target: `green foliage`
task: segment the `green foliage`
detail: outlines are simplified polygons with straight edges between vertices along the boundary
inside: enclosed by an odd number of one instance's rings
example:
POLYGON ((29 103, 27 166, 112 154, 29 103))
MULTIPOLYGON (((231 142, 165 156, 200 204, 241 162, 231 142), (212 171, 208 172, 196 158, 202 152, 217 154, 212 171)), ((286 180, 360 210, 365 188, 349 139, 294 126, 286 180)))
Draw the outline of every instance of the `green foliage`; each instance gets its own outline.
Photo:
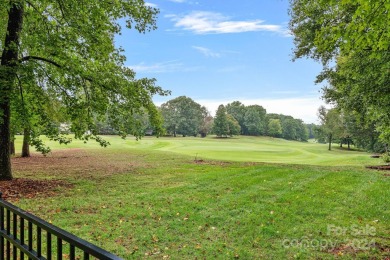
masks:
MULTIPOLYGON (((269 122, 273 121, 275 123, 272 123, 277 125, 277 124, 275 120, 279 120, 281 125, 282 132, 280 137, 288 140, 307 141, 308 139, 308 131, 305 125, 302 120, 293 118, 294 117, 284 115, 272 114, 267 114, 267 118, 268 124, 269 127, 269 122)), ((270 130, 268 127, 268 134, 270 130)))
POLYGON ((207 113, 207 116, 205 116, 199 130, 201 137, 205 137, 211 132, 214 122, 214 118, 207 113))
POLYGON ((335 138, 337 139, 341 139, 346 129, 344 123, 344 118, 342 114, 336 109, 335 108, 331 109, 327 109, 323 106, 321 106, 318 111, 319 118, 321 122, 321 130, 322 131, 318 132, 324 134, 327 137, 324 137, 328 140, 329 146, 329 150, 331 150, 331 144, 335 138))
POLYGON ((207 109, 186 96, 180 96, 165 103, 160 106, 161 113, 164 120, 164 126, 169 133, 174 135, 179 134, 186 136, 195 136, 198 134, 201 127, 205 119, 208 115, 207 109))
MULTIPOLYGON (((0 100, 0 130, 4 133, 8 131, 8 116, 5 112, 12 106, 12 119, 13 129, 17 129, 21 122, 26 124, 38 134, 45 134, 44 126, 57 122, 68 123, 76 138, 87 140, 93 138, 104 146, 106 142, 97 137, 96 115, 109 115, 111 124, 123 137, 129 132, 139 137, 144 133, 137 128, 128 129, 130 123, 134 126, 140 126, 133 116, 145 110, 157 135, 162 134, 161 119, 152 101, 152 95, 167 95, 168 92, 155 85, 155 79, 136 79, 134 72, 125 66, 125 57, 122 49, 115 46, 113 37, 123 30, 117 21, 125 20, 127 28, 134 28, 142 33, 155 29, 158 10, 146 4, 143 0, 95 1, 80 1, 76 0, 58 1, 47 0, 43 1, 32 0, 28 1, 1 1, 0 6, 1 19, 0 32, 0 46, 2 53, 0 71, 0 86, 2 94, 0 100), (56 113, 49 113, 53 103, 63 118, 58 118, 56 113), (131 122, 125 120, 130 115, 131 122)), ((3 166, 7 164, 5 149, 0 160, 3 166)), ((1 145, 2 149, 8 145, 1 145)), ((35 142, 40 146, 40 142, 35 142)))
POLYGON ((227 113, 231 115, 236 119, 239 124, 241 128, 241 134, 245 134, 244 135, 248 134, 247 131, 246 125, 245 124, 245 120, 246 106, 239 101, 234 101, 234 102, 227 104, 226 107, 227 113))
POLYGON ((390 34, 388 30, 390 23, 390 15, 388 11, 389 7, 387 1, 346 0, 342 1, 310 0, 290 0, 291 7, 290 12, 291 17, 290 24, 290 28, 295 36, 294 40, 296 45, 295 56, 298 58, 305 56, 320 60, 325 64, 329 62, 340 54, 346 54, 361 50, 368 50, 373 51, 372 55, 374 56, 380 52, 389 50, 390 38, 390 34))
POLYGON ((314 139, 315 137, 315 132, 316 124, 310 123, 312 124, 306 124, 306 126, 308 134, 308 138, 310 139, 314 139))
POLYGON ((244 118, 244 123, 248 131, 248 134, 251 135, 257 136, 258 135, 264 135, 265 133, 266 121, 266 111, 262 106, 256 105, 253 105, 246 107, 246 110, 244 118))
POLYGON ((229 131, 229 135, 231 136, 235 135, 239 135, 241 131, 241 128, 238 121, 231 115, 229 114, 227 114, 227 119, 229 131))
POLYGON ((213 133, 220 137, 225 136, 225 137, 229 135, 229 124, 226 109, 224 105, 220 105, 217 110, 216 113, 214 120, 213 131, 213 133))
POLYGON ((280 120, 281 119, 270 119, 268 125, 268 135, 275 137, 280 137, 282 134, 282 126, 280 120))
POLYGON ((390 162, 390 153, 388 152, 387 152, 383 154, 382 155, 381 157, 384 162, 389 164, 390 162))
POLYGON ((389 67, 390 61, 390 17, 388 1, 347 0, 343 1, 290 0, 291 6, 290 12, 291 16, 290 28, 295 37, 295 58, 309 57, 322 62, 324 66, 323 72, 317 77, 317 82, 327 81, 329 85, 324 90, 324 96, 327 101, 335 104, 345 112, 358 114, 361 120, 360 125, 367 126, 374 124, 376 129, 380 134, 382 141, 389 142, 390 138, 390 98, 387 94, 390 81, 389 67))

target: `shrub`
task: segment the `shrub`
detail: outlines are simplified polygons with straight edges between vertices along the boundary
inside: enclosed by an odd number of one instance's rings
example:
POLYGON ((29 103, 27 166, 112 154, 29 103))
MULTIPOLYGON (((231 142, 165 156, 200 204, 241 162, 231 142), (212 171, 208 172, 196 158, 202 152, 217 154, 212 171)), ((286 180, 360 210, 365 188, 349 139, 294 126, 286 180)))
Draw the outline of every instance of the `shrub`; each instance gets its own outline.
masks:
POLYGON ((385 153, 383 154, 382 155, 382 160, 386 163, 390 163, 390 154, 389 153, 385 153))

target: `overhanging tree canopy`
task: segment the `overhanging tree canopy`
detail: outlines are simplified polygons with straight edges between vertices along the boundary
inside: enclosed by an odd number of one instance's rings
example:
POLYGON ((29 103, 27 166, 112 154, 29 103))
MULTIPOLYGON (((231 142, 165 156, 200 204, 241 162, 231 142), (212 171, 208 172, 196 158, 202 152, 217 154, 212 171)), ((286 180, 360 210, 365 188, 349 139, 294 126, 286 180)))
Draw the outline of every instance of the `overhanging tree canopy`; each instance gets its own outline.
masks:
POLYGON ((386 0, 371 1, 363 0, 290 0, 291 7, 290 12, 291 16, 290 29, 294 35, 295 49, 295 58, 308 57, 322 62, 324 69, 317 79, 318 83, 325 80, 330 84, 324 90, 324 96, 328 102, 332 102, 345 111, 357 112, 362 120, 368 125, 374 122, 383 139, 390 140, 390 62, 390 2, 386 0))
MULTIPOLYGON (((124 131, 126 127, 121 119, 124 114, 146 108, 149 114, 152 124, 161 125, 160 119, 150 96, 156 94, 168 94, 156 85, 154 79, 135 79, 135 73, 124 65, 125 57, 121 54, 122 50, 114 45, 114 36, 122 31, 118 19, 125 18, 127 28, 134 28, 140 32, 145 32, 156 28, 156 17, 158 10, 145 4, 143 0, 119 0, 115 1, 91 0, 11 0, 0 2, 0 47, 2 51, 0 73, 0 179, 8 179, 12 178, 9 154, 11 105, 19 100, 13 97, 29 90, 28 88, 20 90, 22 75, 31 72, 37 87, 47 95, 61 103, 77 138, 90 138, 85 134, 88 130, 94 135, 95 129, 93 117, 100 114, 105 115, 108 110, 117 129, 124 131)), ((39 95, 39 92, 27 94, 39 95)))

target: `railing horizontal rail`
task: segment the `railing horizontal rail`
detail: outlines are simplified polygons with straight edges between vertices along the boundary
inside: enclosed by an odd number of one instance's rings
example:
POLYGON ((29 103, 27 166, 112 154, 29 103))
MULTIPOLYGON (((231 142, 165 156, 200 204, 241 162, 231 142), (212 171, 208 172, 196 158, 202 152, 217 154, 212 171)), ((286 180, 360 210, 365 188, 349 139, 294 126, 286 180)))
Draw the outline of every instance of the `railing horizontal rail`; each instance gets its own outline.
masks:
MULTIPOLYGON (((84 259, 87 259, 91 256, 103 260, 117 260, 122 259, 117 256, 99 247, 43 220, 33 215, 2 199, 0 194, 0 245, 4 247, 5 246, 4 239, 13 245, 14 251, 17 247, 21 254, 25 254, 30 259, 47 259, 42 256, 42 230, 47 231, 47 246, 51 248, 52 244, 53 235, 57 241, 57 257, 62 258, 62 242, 68 242, 70 250, 70 259, 74 258, 76 248, 80 249, 84 255, 84 259), (33 225, 37 226, 36 238, 36 242, 38 249, 32 250, 33 229, 33 225), (24 221, 27 221, 28 225, 28 244, 25 244, 24 238, 25 240, 24 225, 24 221), (17 227, 17 215, 20 218, 19 229, 17 227), (13 213, 12 230, 10 222, 12 212, 13 213), (17 230, 21 231, 19 235, 21 237, 17 237, 17 230), (4 222, 6 218, 6 224, 4 222)), ((4 257, 2 250, 4 249, 0 247, 0 260, 4 257)), ((50 254, 48 259, 52 258, 50 254)))

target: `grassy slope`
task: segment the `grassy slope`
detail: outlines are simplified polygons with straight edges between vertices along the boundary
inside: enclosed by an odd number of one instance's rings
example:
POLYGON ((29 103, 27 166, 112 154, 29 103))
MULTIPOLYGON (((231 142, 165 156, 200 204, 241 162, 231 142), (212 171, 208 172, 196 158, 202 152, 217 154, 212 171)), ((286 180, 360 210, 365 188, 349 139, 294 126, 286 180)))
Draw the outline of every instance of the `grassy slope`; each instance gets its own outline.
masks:
POLYGON ((245 138, 224 140, 191 138, 179 139, 156 139, 146 138, 139 142, 109 137, 112 145, 109 149, 97 149, 97 145, 74 143, 71 147, 86 147, 89 160, 100 163, 92 174, 86 174, 84 170, 68 170, 68 174, 57 168, 47 169, 41 168, 16 172, 17 177, 30 176, 32 170, 36 178, 63 178, 75 184, 75 188, 50 199, 50 203, 45 199, 20 200, 17 204, 46 219, 127 259, 154 256, 158 258, 169 257, 173 259, 202 257, 223 259, 238 256, 243 259, 254 258, 274 259, 297 258, 333 258, 338 251, 329 254, 329 242, 336 243, 339 248, 347 247, 337 255, 347 258, 370 256, 381 258, 388 254, 379 248, 349 252, 348 243, 351 239, 372 239, 383 248, 390 248, 390 214, 388 204, 390 181, 382 172, 365 170, 361 165, 379 163, 364 153, 335 150, 331 152, 326 151, 326 146, 263 138, 245 138), (299 246, 287 248, 283 246, 285 239, 304 241, 328 241, 328 249, 299 246), (358 236, 352 232, 354 227, 363 228, 367 226, 375 228, 375 236, 358 236), (328 224, 348 229, 345 236, 327 232, 328 224), (192 161, 197 153, 199 159, 211 158, 229 162, 208 161, 199 165, 192 161), (242 161, 282 162, 286 164, 255 164, 242 161), (119 168, 117 175, 108 169, 114 166, 119 168))
MULTIPOLYGON (((292 141, 267 137, 248 137, 226 138, 217 139, 212 137, 204 138, 163 138, 145 137, 138 142, 132 138, 123 140, 115 136, 108 136, 104 138, 112 144, 107 150, 126 149, 166 151, 190 156, 195 159, 210 159, 224 161, 260 162, 298 164, 333 166, 359 166, 382 163, 378 160, 374 160, 369 157, 367 153, 359 151, 345 151, 345 149, 341 149, 334 143, 332 152, 327 150, 327 145, 314 143, 308 143, 292 141)), ((54 143, 49 144, 56 149, 72 147, 98 148, 98 144, 92 143, 85 145, 78 141, 74 141, 70 146, 60 146, 54 143)))

